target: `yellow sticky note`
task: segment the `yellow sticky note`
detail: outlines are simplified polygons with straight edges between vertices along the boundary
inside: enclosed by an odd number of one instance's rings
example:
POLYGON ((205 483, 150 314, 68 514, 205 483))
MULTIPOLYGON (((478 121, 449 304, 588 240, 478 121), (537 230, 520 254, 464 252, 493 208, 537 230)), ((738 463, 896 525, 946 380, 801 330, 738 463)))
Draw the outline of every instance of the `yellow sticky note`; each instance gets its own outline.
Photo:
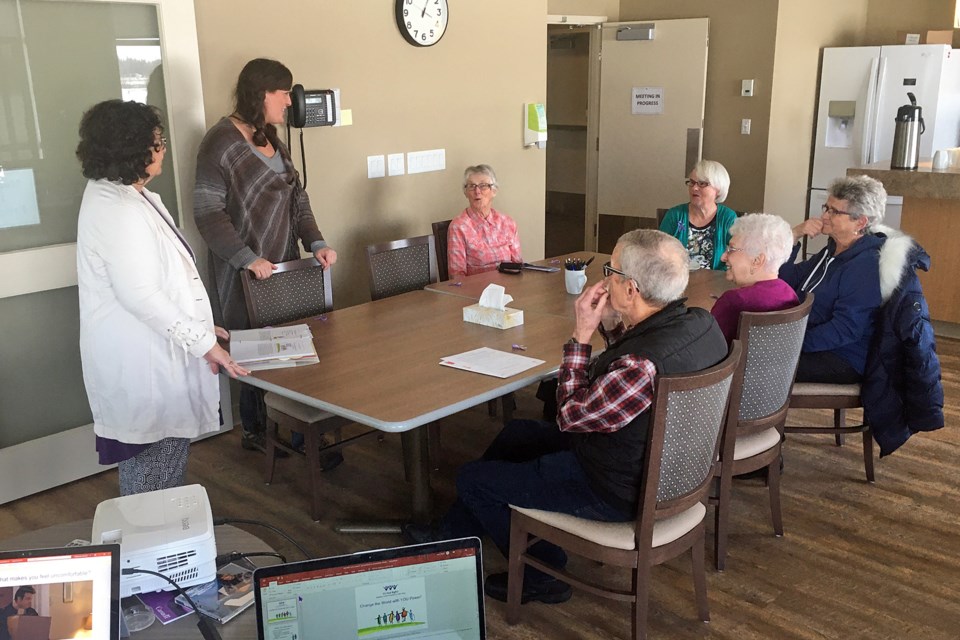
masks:
POLYGON ((340 126, 347 126, 352 125, 352 109, 342 109, 340 113, 341 117, 340 126))

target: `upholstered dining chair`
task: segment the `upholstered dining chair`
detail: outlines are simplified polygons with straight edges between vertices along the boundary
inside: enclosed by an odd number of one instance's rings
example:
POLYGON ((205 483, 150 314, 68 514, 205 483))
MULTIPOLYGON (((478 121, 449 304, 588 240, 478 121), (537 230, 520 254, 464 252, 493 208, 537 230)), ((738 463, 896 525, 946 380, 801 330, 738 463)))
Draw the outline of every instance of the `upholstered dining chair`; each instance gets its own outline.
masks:
POLYGON ((435 241, 435 248, 438 265, 438 273, 439 281, 444 281, 449 280, 447 254, 447 235, 449 226, 452 220, 444 220, 432 223, 432 230, 435 241))
MULTIPOLYGON (((330 268, 324 269, 313 257, 276 264, 277 268, 270 277, 264 280, 257 280, 246 269, 240 272, 249 317, 253 328, 282 324, 315 316, 332 310, 333 298, 330 268)), ((282 441, 278 434, 280 426, 303 434, 311 486, 311 516, 316 522, 321 517, 321 457, 323 453, 336 451, 360 437, 377 432, 373 430, 345 440, 341 437, 341 429, 351 421, 268 391, 264 397, 267 411, 266 440, 264 478, 268 485, 273 479, 278 449, 297 454, 301 453, 282 441), (322 435, 331 432, 335 443, 321 447, 322 435)))
POLYGON ((833 434, 837 446, 843 446, 845 434, 860 433, 862 437, 864 468, 867 481, 873 483, 875 479, 873 452, 873 435, 868 422, 865 418, 858 424, 847 424, 846 410, 863 408, 860 392, 861 388, 859 383, 845 384, 794 382, 790 398, 790 408, 799 409, 830 409, 833 413, 833 426, 803 425, 787 425, 784 429, 785 433, 808 434, 833 434))
POLYGON ((738 414, 730 414, 725 426, 716 478, 717 496, 711 500, 715 505, 715 566, 719 572, 725 569, 733 476, 758 470, 765 469, 774 531, 778 537, 784 535, 780 502, 780 464, 783 433, 791 392, 811 306, 814 296, 808 293, 802 303, 787 310, 759 313, 741 312, 737 335, 743 347, 743 355, 736 374, 741 392, 738 414))
POLYGON ((366 246, 367 261, 369 270, 371 299, 375 300, 421 289, 427 285, 438 281, 438 265, 435 247, 435 239, 433 234, 366 246))
POLYGON ((704 622, 709 620, 705 568, 705 526, 706 504, 715 469, 723 425, 730 405, 731 409, 740 395, 735 386, 734 375, 741 356, 740 342, 734 340, 728 357, 716 366, 697 373, 657 376, 650 413, 646 457, 635 521, 613 523, 593 521, 555 512, 512 507, 509 560, 507 622, 514 625, 519 619, 525 564, 593 594, 632 603, 632 638, 645 638, 651 567, 691 550, 695 591, 699 615, 704 622), (633 573, 630 590, 619 589, 548 566, 528 554, 528 547, 541 540, 555 544, 570 552, 605 564, 630 568, 633 573))

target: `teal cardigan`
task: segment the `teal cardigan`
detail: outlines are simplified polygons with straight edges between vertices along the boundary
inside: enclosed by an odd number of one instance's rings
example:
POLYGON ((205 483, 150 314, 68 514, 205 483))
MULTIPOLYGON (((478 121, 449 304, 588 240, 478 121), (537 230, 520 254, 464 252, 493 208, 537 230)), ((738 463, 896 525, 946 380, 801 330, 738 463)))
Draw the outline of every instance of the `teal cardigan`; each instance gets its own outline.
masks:
MULTIPOLYGON (((730 236, 729 230, 737 217, 736 212, 722 204, 718 203, 716 217, 716 235, 714 241, 714 254, 711 268, 715 270, 726 270, 726 266, 720 259, 726 249, 730 236)), ((686 247, 689 240, 689 215, 688 210, 689 204, 682 204, 669 209, 666 213, 659 230, 675 237, 686 247)))

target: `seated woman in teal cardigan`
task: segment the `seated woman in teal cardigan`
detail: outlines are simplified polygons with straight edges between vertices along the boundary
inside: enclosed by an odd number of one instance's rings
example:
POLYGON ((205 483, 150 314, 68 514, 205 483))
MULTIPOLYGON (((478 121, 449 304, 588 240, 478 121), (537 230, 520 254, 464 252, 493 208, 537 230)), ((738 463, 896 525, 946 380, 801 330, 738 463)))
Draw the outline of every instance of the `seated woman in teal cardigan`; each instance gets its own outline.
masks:
POLYGON ((725 270, 726 266, 721 260, 730 237, 730 227, 736 219, 736 212, 720 203, 726 199, 730 183, 729 174, 719 162, 702 160, 695 165, 686 181, 690 196, 690 202, 669 209, 660 225, 660 230, 677 238, 688 249, 692 267, 725 270))

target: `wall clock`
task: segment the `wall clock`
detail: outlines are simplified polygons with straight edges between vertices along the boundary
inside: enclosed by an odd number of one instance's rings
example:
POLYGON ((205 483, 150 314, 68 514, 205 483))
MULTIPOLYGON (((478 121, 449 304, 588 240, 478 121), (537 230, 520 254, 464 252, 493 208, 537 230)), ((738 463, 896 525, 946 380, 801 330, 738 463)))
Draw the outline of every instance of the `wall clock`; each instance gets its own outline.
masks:
POLYGON ((436 44, 444 35, 448 22, 448 0, 395 0, 395 13, 397 25, 401 33, 407 42, 415 46, 426 47, 436 44))

